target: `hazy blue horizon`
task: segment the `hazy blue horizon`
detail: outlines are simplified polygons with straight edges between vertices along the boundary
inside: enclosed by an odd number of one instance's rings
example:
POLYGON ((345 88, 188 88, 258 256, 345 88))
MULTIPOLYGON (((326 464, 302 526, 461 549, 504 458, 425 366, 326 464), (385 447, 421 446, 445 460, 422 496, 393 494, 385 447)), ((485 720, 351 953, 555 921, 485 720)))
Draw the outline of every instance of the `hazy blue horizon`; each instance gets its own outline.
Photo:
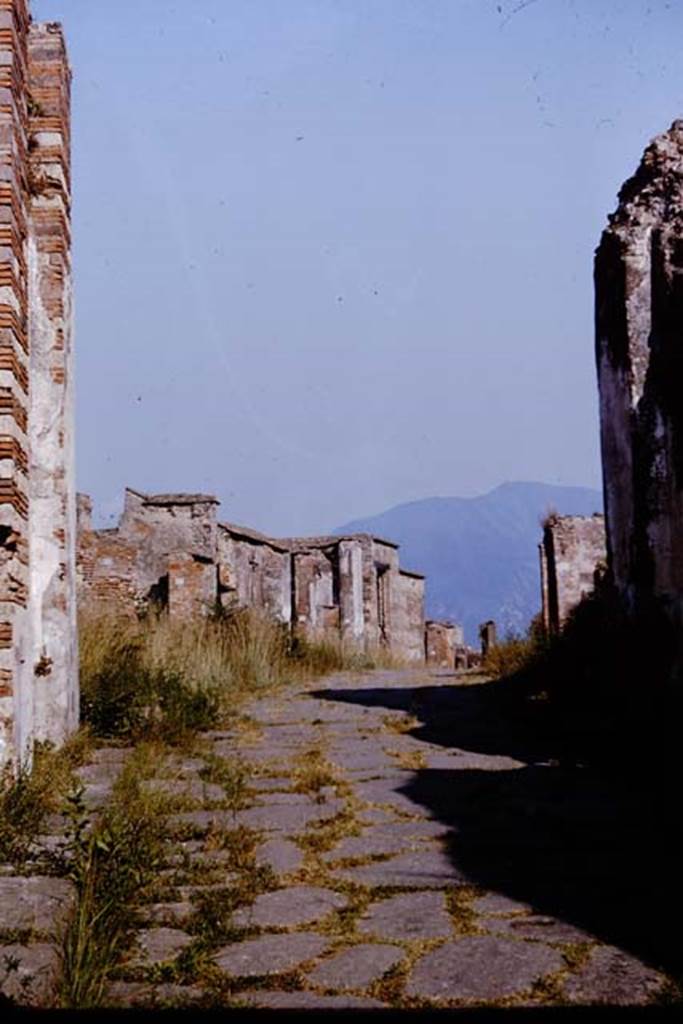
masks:
POLYGON ((474 0, 197 0, 191 5, 155 0, 94 4, 89 0, 32 0, 34 18, 64 23, 73 66, 74 254, 76 297, 78 488, 92 494, 100 523, 117 514, 125 485, 149 491, 209 491, 221 498, 223 517, 278 535, 317 533, 422 497, 485 494, 505 480, 527 480, 601 488, 593 343, 592 258, 621 182, 634 171, 645 144, 683 112, 679 54, 683 10, 664 0, 536 0, 530 3, 474 0))

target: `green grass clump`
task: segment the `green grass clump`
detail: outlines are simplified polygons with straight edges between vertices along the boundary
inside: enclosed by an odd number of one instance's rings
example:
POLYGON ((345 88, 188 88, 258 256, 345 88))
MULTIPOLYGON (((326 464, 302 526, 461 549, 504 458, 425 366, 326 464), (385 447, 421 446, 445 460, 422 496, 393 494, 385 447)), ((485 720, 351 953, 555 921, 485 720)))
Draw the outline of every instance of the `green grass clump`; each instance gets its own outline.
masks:
POLYGON ((540 620, 537 616, 532 621, 527 631, 523 633, 510 631, 503 640, 490 648, 481 665, 481 671, 495 679, 500 679, 529 671, 537 665, 548 651, 548 643, 540 620))
POLYGON ((91 822, 77 793, 71 800, 71 828, 65 856, 67 877, 73 882, 76 895, 75 903, 64 928, 60 950, 61 966, 59 1006, 77 1009, 95 1008, 102 1003, 110 972, 130 944, 135 924, 133 908, 163 863, 165 830, 164 798, 150 792, 140 783, 151 774, 156 758, 154 749, 141 746, 131 757, 116 783, 111 800, 97 821, 91 822))
POLYGON ((0 778, 0 860, 21 868, 30 856, 36 839, 48 814, 59 811, 66 796, 74 787, 74 769, 85 761, 91 744, 91 737, 87 730, 80 730, 58 752, 48 744, 36 744, 32 766, 23 765, 15 775, 8 765, 0 778))
POLYGON ((342 670, 356 671, 397 665, 385 652, 366 654, 348 649, 342 644, 312 642, 290 634, 286 627, 253 608, 186 621, 173 620, 166 614, 149 614, 139 619, 81 612, 79 624, 80 648, 81 714, 97 738, 133 740, 157 738, 177 745, 198 731, 218 725, 227 720, 245 699, 283 684, 294 683, 342 670))

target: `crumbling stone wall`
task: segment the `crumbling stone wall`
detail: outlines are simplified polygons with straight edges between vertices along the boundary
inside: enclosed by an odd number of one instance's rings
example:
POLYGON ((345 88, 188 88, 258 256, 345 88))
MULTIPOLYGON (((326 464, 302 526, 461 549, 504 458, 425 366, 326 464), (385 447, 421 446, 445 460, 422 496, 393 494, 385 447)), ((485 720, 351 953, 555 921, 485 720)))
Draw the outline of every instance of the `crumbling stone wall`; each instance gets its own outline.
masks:
POLYGON ((171 616, 183 618, 205 613, 217 605, 227 609, 258 608, 311 641, 343 641, 347 648, 371 652, 382 648, 410 661, 424 661, 424 577, 400 569, 397 544, 367 535, 274 539, 242 526, 216 520, 217 499, 207 495, 147 495, 127 488, 121 521, 115 530, 92 530, 90 500, 84 495, 79 496, 78 584, 80 601, 90 609, 98 606, 134 615, 152 600, 168 608, 171 616))
POLYGON ((0 0, 0 763, 29 759, 34 739, 60 742, 78 722, 77 650, 75 615, 75 518, 73 455, 73 376, 70 244, 70 71, 60 25, 31 23, 26 0, 0 0))
POLYGON ((429 666, 444 668, 455 668, 457 632, 455 625, 449 622, 440 622, 431 620, 426 622, 425 631, 426 661, 429 666))
POLYGON ((683 121, 678 121, 649 145, 634 176, 621 187, 618 206, 602 236, 595 258, 596 326, 596 355, 600 396, 600 416, 608 559, 611 576, 627 614, 640 621, 661 622, 668 630, 671 676, 683 676, 683 408, 680 395, 683 367, 681 332, 683 325, 683 121))
POLYGON ((219 596, 221 605, 226 609, 235 608, 260 607, 279 622, 288 623, 291 617, 292 584, 290 551, 286 546, 251 529, 222 522, 218 526, 217 556, 219 568, 219 596))
POLYGON ((400 569, 394 579, 394 592, 392 598, 392 617, 390 647, 394 650, 401 651, 403 656, 408 660, 416 662, 424 661, 425 653, 425 621, 424 617, 425 579, 423 575, 400 569))
POLYGON ((465 644, 463 626, 449 621, 442 621, 428 620, 425 625, 425 652, 427 664, 432 667, 458 670, 472 667, 479 659, 475 657, 475 652, 465 644))
POLYGON ((338 556, 335 544, 327 548, 314 548, 310 550, 295 550, 292 555, 293 599, 293 624, 298 633, 305 635, 308 639, 322 641, 332 638, 339 633, 339 620, 338 584, 339 578, 338 556))
POLYGON ((169 616, 174 619, 187 620, 206 614, 214 609, 216 603, 217 585, 217 565, 209 560, 198 558, 187 552, 176 552, 168 558, 168 591, 167 602, 169 616))
POLYGON ((197 559, 216 562, 217 534, 216 510, 219 503, 214 496, 201 494, 167 494, 145 495, 128 488, 125 492, 124 507, 117 534, 134 547, 136 554, 135 568, 137 589, 142 600, 164 582, 167 575, 169 556, 178 552, 186 553, 197 559))
POLYGON ((542 619, 546 633, 552 635, 558 633, 564 624, 570 611, 595 588, 596 577, 606 561, 606 546, 604 516, 596 514, 591 516, 549 516, 544 524, 542 541, 539 547, 541 575, 542 619))

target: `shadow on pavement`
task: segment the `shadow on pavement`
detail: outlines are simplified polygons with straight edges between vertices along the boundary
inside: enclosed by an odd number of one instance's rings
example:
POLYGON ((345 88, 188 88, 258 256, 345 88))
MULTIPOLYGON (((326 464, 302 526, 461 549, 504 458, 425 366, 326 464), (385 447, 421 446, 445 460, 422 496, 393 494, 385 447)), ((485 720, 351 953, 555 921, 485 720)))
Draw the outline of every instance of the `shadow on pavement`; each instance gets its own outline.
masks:
POLYGON ((668 780, 658 780, 638 769, 639 752, 635 749, 628 773, 607 765, 587 766, 568 763, 557 723, 532 711, 501 683, 470 685, 320 689, 314 695, 320 699, 410 711, 422 722, 409 735, 434 745, 482 754, 507 755, 525 763, 516 770, 457 769, 457 756, 452 769, 416 770, 399 791, 453 830, 448 849, 453 862, 474 884, 531 905, 536 912, 557 918, 635 955, 651 965, 677 976, 683 972, 683 849, 677 833, 678 801, 671 802, 668 780))

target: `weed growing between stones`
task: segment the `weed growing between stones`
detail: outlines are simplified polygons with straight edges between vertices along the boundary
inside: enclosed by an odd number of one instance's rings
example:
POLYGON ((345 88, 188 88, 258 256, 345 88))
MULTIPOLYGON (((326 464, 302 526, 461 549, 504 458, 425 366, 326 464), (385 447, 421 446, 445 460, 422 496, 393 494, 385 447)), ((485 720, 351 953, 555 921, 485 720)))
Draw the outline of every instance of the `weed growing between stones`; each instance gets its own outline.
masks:
POLYGON ((423 752, 418 750, 414 751, 396 751, 388 750, 387 753, 394 758, 398 765, 403 769, 415 771, 423 770, 427 768, 427 760, 423 752))
POLYGON ((382 722, 383 729, 400 734, 408 732, 419 727, 421 723, 419 719, 413 714, 403 715, 387 715, 383 717, 382 722))
POLYGON ((467 886, 457 886, 445 890, 446 907, 451 917, 455 930, 459 936, 481 934, 483 930, 478 926, 478 916, 472 906, 471 901, 483 893, 475 887, 467 886))
POLYGON ((316 798, 319 802, 323 802, 324 798, 322 791, 326 786, 334 786, 338 780, 333 767, 326 758, 320 747, 312 747, 299 755, 292 776, 294 792, 307 793, 316 798))
POLYGON ((240 978, 234 978, 221 974, 212 974, 207 986, 210 993, 210 1005, 222 1007, 252 1007, 247 998, 249 992, 263 990, 293 992, 305 990, 307 986, 305 964, 298 968, 273 974, 240 978))
MULTIPOLYGON (((441 939, 423 939, 398 943, 405 951, 404 959, 386 972, 384 976, 371 984, 368 991, 371 996, 384 1002, 388 1003, 397 1009, 409 1009, 416 1010, 434 1008, 438 1007, 438 1003, 418 997, 409 997, 404 994, 405 985, 415 964, 426 954, 440 947, 447 940, 441 939)), ((373 899, 377 898, 377 891, 374 892, 373 899)))
POLYGON ((225 805, 231 810, 234 816, 239 810, 248 806, 250 802, 248 790, 248 769, 245 763, 239 759, 222 757, 215 754, 207 754, 204 758, 206 767, 200 772, 200 777, 207 782, 221 786, 225 794, 225 805))
POLYGON ((197 892, 192 897, 194 912, 187 928, 194 940, 180 955, 171 969, 164 974, 164 979, 190 983, 201 982, 213 989, 217 986, 219 994, 229 995, 232 989, 226 988, 212 958, 216 950, 222 945, 258 935, 261 929, 235 925, 233 915, 237 909, 250 905, 259 895, 278 888, 277 878, 269 865, 256 865, 254 853, 259 836, 253 831, 241 828, 224 834, 223 847, 233 854, 227 867, 237 872, 237 878, 229 885, 197 892))
POLYGON ((142 746, 132 755, 115 785, 111 800, 96 823, 90 820, 78 796, 73 798, 71 809, 71 829, 66 853, 68 877, 76 888, 76 901, 63 932, 60 953, 62 964, 59 997, 60 1006, 79 1009, 96 1007, 101 1003, 110 971, 130 942, 135 919, 131 908, 163 862, 164 825, 166 809, 163 796, 149 793, 140 783, 153 772, 154 761, 149 762, 155 751, 142 746))
POLYGON ((15 776, 8 765, 0 780, 0 861, 13 864, 17 868, 22 869, 35 851, 35 840, 47 815, 60 809, 67 795, 75 786, 74 770, 86 761, 92 742, 90 731, 84 729, 76 733, 58 752, 46 744, 36 744, 32 768, 21 768, 15 776))
POLYGON ((297 838, 298 845, 303 849, 312 853, 328 852, 342 839, 347 836, 361 834, 361 828, 352 810, 345 808, 333 817, 313 822, 307 831, 297 838))

